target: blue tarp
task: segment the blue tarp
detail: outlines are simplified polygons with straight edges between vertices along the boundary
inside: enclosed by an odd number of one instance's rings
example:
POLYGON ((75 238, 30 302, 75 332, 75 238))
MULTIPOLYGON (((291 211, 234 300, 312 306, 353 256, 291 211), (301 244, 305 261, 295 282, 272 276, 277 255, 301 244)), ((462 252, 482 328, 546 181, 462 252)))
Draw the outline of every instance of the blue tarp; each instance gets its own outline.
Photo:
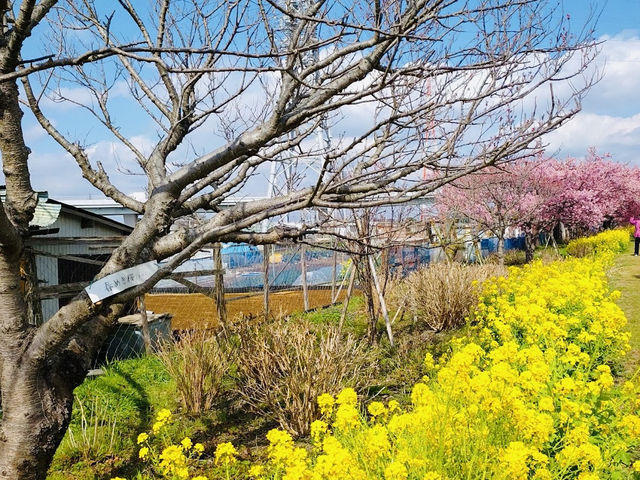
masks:
MULTIPOLYGON (((525 248, 525 236, 510 238, 505 239, 504 246, 505 250, 511 250, 515 249, 524 250, 525 248)), ((497 250, 498 239, 495 237, 491 237, 493 238, 481 239, 481 249, 489 253, 494 252, 497 250)))
POLYGON ((242 267, 254 264, 262 261, 262 253, 255 246, 247 244, 229 244, 221 249, 221 255, 224 263, 230 268, 242 267))

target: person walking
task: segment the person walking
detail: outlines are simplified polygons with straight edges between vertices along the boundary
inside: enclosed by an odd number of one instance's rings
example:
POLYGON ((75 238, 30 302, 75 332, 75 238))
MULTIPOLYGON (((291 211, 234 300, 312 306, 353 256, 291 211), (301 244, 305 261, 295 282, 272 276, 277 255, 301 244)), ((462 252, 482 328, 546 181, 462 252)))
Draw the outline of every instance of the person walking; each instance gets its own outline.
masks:
POLYGON ((638 256, 640 247, 640 218, 636 218, 632 217, 630 219, 630 223, 635 226, 634 237, 635 241, 634 256, 638 256))

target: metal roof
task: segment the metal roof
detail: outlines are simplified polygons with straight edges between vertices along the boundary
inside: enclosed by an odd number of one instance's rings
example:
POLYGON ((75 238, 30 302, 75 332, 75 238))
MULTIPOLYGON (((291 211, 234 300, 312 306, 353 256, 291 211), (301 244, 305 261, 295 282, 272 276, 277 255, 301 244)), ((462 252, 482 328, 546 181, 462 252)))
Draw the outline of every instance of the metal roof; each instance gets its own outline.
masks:
MULTIPOLYGON (((62 207, 60 204, 52 203, 48 203, 49 198, 47 192, 37 192, 38 198, 38 202, 35 209, 33 219, 30 221, 29 226, 34 227, 46 227, 52 225, 58 218, 62 207)), ((6 186, 0 186, 0 198, 4 204, 6 201, 6 186)))
MULTIPOLYGON (((80 208, 49 198, 47 191, 43 192, 37 192, 38 198, 38 202, 35 209, 33 218, 29 224, 30 227, 37 227, 42 228, 47 227, 56 222, 62 210, 76 216, 92 218, 104 224, 120 230, 126 234, 130 233, 133 229, 132 227, 123 223, 85 209, 80 208)), ((6 196, 6 187, 0 184, 0 199, 5 204, 6 196)))

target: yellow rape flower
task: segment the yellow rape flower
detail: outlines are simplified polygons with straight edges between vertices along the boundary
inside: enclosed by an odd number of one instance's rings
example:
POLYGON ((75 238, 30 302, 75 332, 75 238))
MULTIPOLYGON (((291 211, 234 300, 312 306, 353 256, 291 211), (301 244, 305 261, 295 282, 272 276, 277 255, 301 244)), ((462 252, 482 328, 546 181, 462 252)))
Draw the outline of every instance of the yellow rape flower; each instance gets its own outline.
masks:
POLYGON ((148 456, 149 452, 149 448, 147 447, 142 447, 139 451, 139 455, 138 455, 140 459, 144 459, 148 456))
POLYGON ((360 416, 357 408, 353 405, 347 403, 339 405, 335 415, 335 420, 333 424, 334 427, 340 430, 345 431, 355 428, 360 424, 360 416))
POLYGON ((373 459, 381 456, 385 456, 390 453, 391 445, 387 431, 382 425, 374 425, 365 433, 364 443, 365 449, 369 457, 373 459))
POLYGON ((265 470, 264 466, 260 465, 253 465, 255 466, 251 466, 249 470, 248 475, 252 477, 258 477, 264 474, 265 470))
POLYGON ((395 412, 399 410, 400 406, 399 402, 395 400, 390 400, 388 403, 388 409, 391 413, 395 412))
POLYGON ((338 395, 336 398, 336 403, 339 405, 346 405, 355 406, 357 403, 357 394, 353 388, 344 388, 338 395))
POLYGON ((435 362, 433 357, 431 353, 428 351, 425 355, 425 359, 424 360, 423 365, 426 371, 429 372, 435 368, 435 362))
POLYGON ((224 442, 217 445, 214 455, 214 463, 217 465, 228 465, 236 462, 235 456, 238 453, 232 443, 228 442, 224 442))
POLYGON ((328 429, 328 424, 321 420, 316 420, 310 424, 310 435, 312 440, 315 444, 319 444, 321 441, 323 436, 327 433, 328 429))
POLYGON ((402 464, 398 462, 393 462, 387 466, 384 471, 384 476, 385 480, 406 480, 408 477, 408 473, 406 467, 402 464))
POLYGON ((387 411, 387 409, 382 402, 376 401, 374 401, 369 404, 367 408, 368 412, 375 418, 377 417, 386 415, 387 411))
POLYGON ((334 403, 335 405, 335 400, 333 396, 327 393, 325 393, 317 397, 317 402, 320 409, 322 415, 326 416, 330 415, 333 409, 334 403))
POLYGON ((165 421, 165 422, 171 419, 172 415, 171 411, 168 409, 164 408, 159 410, 156 416, 156 421, 165 421))
POLYGON ((442 476, 439 473, 432 471, 428 472, 427 472, 422 479, 423 480, 442 480, 442 476))

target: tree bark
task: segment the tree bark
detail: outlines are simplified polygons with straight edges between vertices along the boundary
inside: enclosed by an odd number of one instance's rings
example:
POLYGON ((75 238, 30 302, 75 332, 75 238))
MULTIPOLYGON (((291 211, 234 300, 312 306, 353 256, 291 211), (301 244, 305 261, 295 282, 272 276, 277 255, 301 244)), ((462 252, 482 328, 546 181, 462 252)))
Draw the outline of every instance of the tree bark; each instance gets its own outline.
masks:
POLYGON ((47 469, 70 420, 75 375, 67 375, 66 366, 55 363, 56 367, 63 367, 53 375, 48 375, 43 368, 25 353, 32 337, 33 327, 29 326, 24 302, 20 288, 19 258, 2 254, 0 258, 0 302, 3 307, 0 311, 0 322, 4 339, 0 346, 0 390, 2 410, 2 420, 0 424, 0 479, 23 480, 36 480, 45 479, 47 469))
POLYGON ((356 274, 356 270, 357 269, 353 268, 347 271, 347 275, 350 275, 349 280, 348 286, 340 318, 338 330, 342 331, 343 326, 348 310, 348 308, 352 293, 355 281, 356 274))
POLYGON ((387 332, 390 344, 393 348, 394 344, 394 339, 391 326, 391 321, 390 321, 387 309, 386 304, 380 283, 378 279, 372 257, 370 255, 368 258, 369 269, 370 268, 374 286, 377 294, 381 311, 384 319, 387 332))
POLYGON ((25 366, 21 361, 9 363, 5 361, 2 376, 2 397, 3 415, 0 430, 0 479, 23 480, 44 480, 50 463, 65 433, 71 418, 73 394, 73 385, 56 377, 58 381, 52 381, 51 377, 41 372, 25 366))
POLYGON ((373 291, 373 282, 371 273, 366 254, 364 255, 355 255, 353 258, 354 265, 358 274, 360 288, 362 292, 367 310, 368 322, 367 337, 370 344, 374 344, 377 338, 377 316, 373 291))
POLYGON ((152 354, 152 348, 150 330, 148 321, 148 317, 146 309, 145 300, 145 296, 141 295, 138 299, 139 312, 141 317, 141 327, 145 352, 148 356, 152 354))
POLYGON ((499 265, 504 265, 505 252, 504 247, 504 237, 500 236, 498 237, 497 250, 497 254, 499 265))
POLYGON ((533 261, 534 253, 536 245, 536 235, 528 231, 525 235, 525 259, 526 263, 533 261))

